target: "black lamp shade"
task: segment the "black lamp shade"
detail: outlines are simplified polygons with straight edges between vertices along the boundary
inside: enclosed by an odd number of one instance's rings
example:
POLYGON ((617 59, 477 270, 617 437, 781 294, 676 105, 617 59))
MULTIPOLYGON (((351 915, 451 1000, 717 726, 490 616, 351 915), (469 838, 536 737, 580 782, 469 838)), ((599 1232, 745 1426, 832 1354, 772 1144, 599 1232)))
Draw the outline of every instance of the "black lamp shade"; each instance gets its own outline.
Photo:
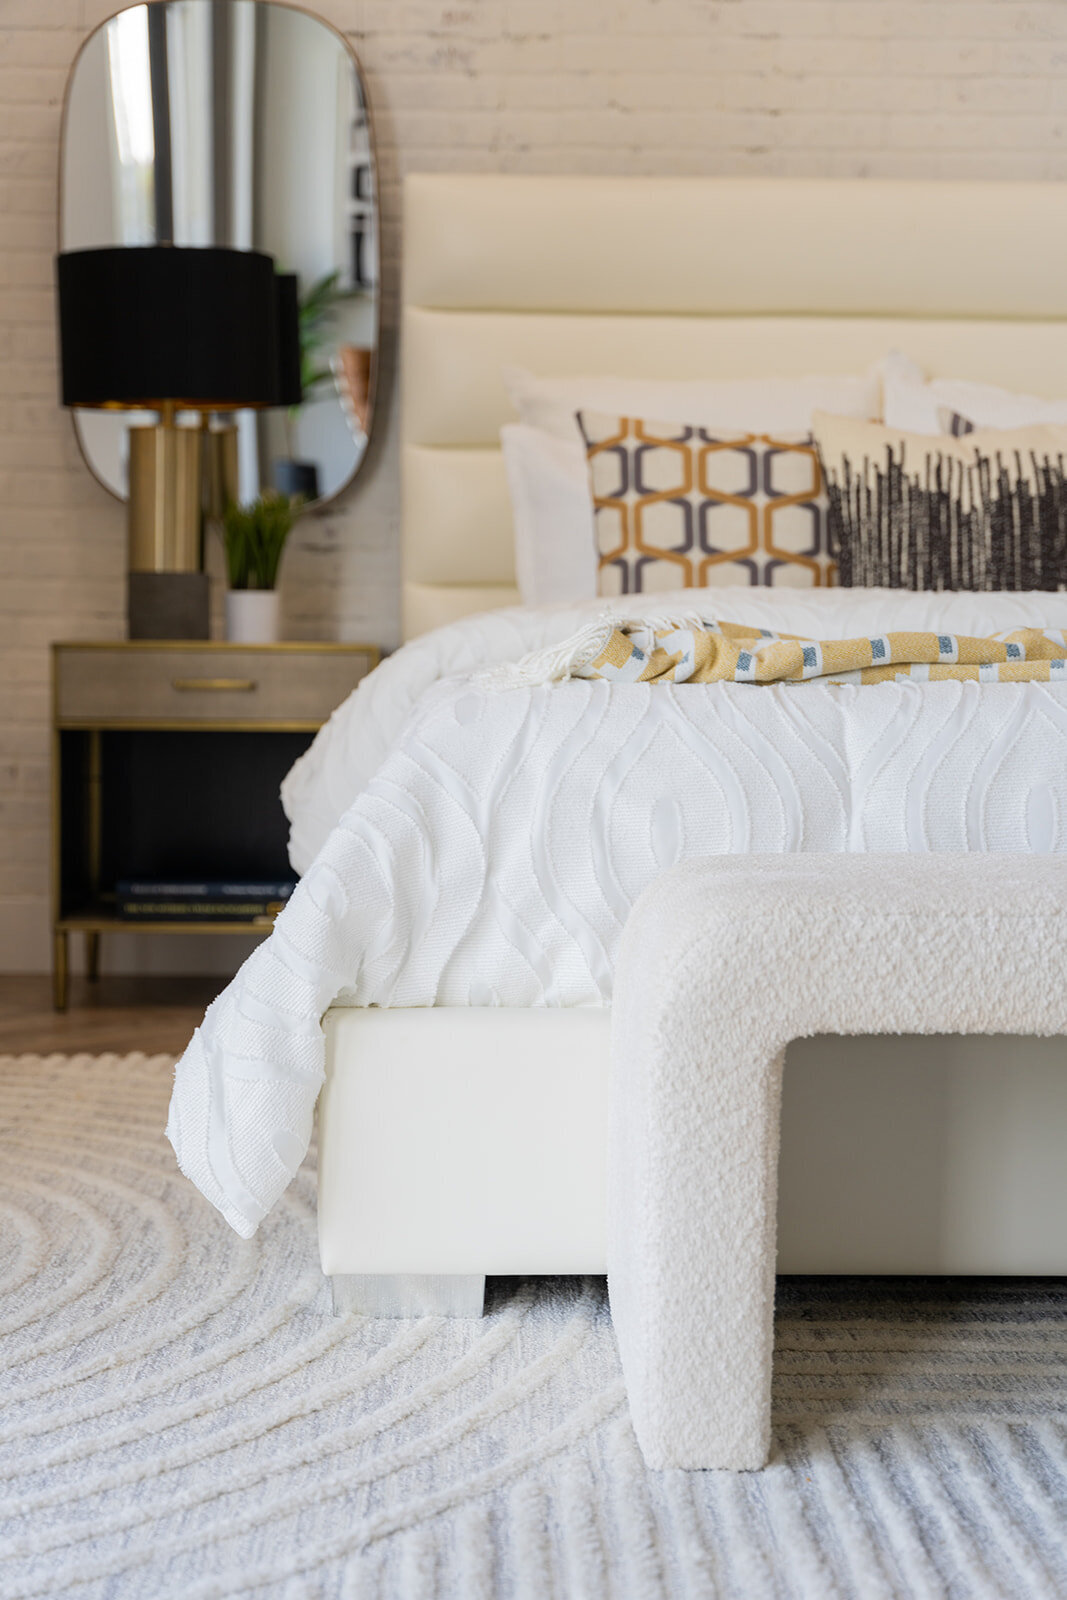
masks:
POLYGON ((211 410, 279 404, 278 307, 273 258, 265 253, 217 248, 153 246, 106 248, 61 253, 57 259, 63 405, 155 407, 166 400, 191 409, 211 410))
POLYGON ((296 274, 276 274, 278 382, 279 388, 276 404, 287 407, 299 406, 303 398, 301 372, 301 352, 299 318, 298 281, 296 274))

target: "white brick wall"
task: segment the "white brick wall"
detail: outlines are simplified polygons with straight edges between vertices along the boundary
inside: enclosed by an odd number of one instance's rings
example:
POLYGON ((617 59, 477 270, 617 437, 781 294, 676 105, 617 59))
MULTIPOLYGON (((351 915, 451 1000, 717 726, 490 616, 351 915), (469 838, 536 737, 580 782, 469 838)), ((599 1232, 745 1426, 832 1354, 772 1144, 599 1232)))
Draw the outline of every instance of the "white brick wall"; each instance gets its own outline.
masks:
MULTIPOLYGON (((339 505, 303 522, 286 562, 283 593, 293 636, 397 640, 397 510, 393 362, 400 178, 410 170, 465 170, 1067 178, 1067 4, 1060 0, 466 0, 322 0, 321 12, 351 39, 367 73, 378 135, 384 230, 385 377, 378 433, 363 477, 339 505)), ((0 681, 0 970, 36 969, 47 964, 47 645, 52 638, 120 637, 123 601, 123 517, 82 465, 56 395, 51 265, 60 106, 68 69, 82 37, 114 8, 109 0, 0 0, 0 681)), ((153 961, 200 959, 192 940, 154 945, 153 961)))

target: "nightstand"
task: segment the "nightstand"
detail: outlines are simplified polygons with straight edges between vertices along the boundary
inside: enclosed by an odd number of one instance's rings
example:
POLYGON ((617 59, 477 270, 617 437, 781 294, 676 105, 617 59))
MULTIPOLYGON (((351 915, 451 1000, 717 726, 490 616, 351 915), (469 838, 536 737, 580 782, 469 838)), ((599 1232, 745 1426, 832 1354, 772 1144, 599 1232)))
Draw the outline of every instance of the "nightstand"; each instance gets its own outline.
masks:
POLYGON ((133 641, 114 643, 64 643, 53 645, 53 721, 52 850, 55 1007, 66 1008, 69 934, 85 934, 87 974, 96 977, 101 933, 119 930, 146 933, 268 933, 272 920, 260 918, 205 922, 121 920, 114 888, 123 879, 199 879, 276 880, 291 877, 287 856, 287 823, 277 794, 281 780, 324 721, 380 659, 375 646, 291 642, 252 646, 200 641, 133 641))

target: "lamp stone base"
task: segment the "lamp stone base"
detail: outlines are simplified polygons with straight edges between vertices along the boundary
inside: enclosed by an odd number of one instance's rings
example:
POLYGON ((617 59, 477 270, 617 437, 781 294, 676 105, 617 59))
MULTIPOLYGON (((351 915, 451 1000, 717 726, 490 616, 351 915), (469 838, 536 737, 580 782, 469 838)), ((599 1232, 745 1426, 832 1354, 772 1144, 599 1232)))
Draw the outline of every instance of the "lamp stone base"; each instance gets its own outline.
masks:
POLYGON ((128 635, 129 639, 208 639, 210 635, 210 606, 209 579, 206 573, 168 572, 129 572, 127 599, 128 635))

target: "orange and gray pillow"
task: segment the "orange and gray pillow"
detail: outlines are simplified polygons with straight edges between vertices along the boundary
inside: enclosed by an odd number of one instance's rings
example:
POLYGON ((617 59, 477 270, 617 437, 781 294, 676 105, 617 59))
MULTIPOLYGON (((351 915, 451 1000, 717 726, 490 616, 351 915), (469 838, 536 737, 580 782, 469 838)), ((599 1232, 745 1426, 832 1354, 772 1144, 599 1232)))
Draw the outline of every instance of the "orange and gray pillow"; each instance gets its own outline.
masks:
POLYGON ((828 506, 819 459, 810 434, 724 433, 696 426, 584 411, 577 416, 585 444, 596 530, 599 594, 614 595, 726 584, 813 587, 834 583, 834 565, 828 543, 828 506))

